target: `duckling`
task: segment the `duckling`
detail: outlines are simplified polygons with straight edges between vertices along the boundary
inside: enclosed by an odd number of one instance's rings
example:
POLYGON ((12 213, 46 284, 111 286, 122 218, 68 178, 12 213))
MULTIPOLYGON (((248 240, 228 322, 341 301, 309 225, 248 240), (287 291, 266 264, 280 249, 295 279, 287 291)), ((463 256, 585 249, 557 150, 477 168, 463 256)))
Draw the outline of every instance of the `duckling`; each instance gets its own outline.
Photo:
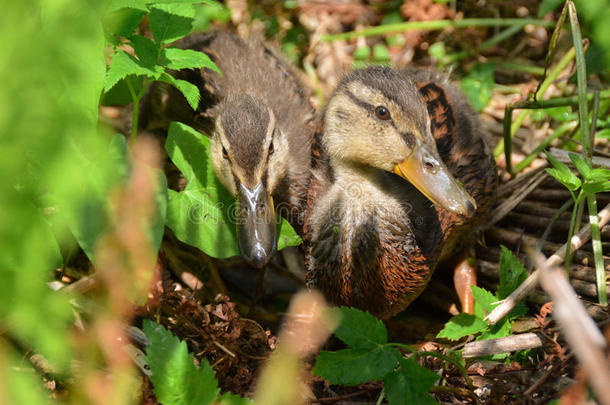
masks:
POLYGON ((323 116, 323 131, 316 134, 312 183, 309 191, 305 233, 308 286, 321 290, 331 302, 367 310, 382 319, 395 315, 411 303, 424 289, 441 258, 448 257, 463 245, 473 242, 476 229, 490 210, 497 182, 495 164, 488 147, 479 132, 476 117, 463 95, 446 80, 432 74, 412 70, 400 71, 387 67, 370 67, 349 73, 340 83, 329 100, 323 116))
MULTIPOLYGON (((146 115, 162 118, 160 122, 181 121, 211 135, 211 157, 215 174, 228 191, 235 197, 238 207, 236 218, 238 241, 241 254, 250 263, 260 268, 264 266, 277 248, 276 213, 286 218, 299 231, 301 225, 310 174, 311 142, 315 127, 315 113, 309 101, 309 94, 290 65, 269 47, 258 42, 247 42, 224 31, 191 36, 175 44, 181 48, 204 52, 217 64, 222 76, 209 69, 176 71, 175 77, 186 80, 198 86, 203 97, 196 112, 190 109, 182 95, 171 87, 163 89, 164 95, 156 98, 158 106, 147 104, 145 108, 158 110, 146 115)), ((150 128, 157 124, 152 120, 145 124, 150 128)))

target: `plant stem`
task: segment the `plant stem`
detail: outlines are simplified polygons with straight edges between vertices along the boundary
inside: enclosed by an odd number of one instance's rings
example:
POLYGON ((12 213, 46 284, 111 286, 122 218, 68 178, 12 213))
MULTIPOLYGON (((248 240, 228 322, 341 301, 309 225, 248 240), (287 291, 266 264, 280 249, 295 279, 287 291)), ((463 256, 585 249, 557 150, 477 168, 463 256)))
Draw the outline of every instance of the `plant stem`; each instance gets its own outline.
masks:
MULTIPOLYGON (((572 47, 562 58, 545 79, 541 85, 539 91, 534 95, 543 95, 548 89, 552 83, 556 80, 559 75, 575 57, 575 51, 572 47)), ((529 111, 521 111, 512 123, 512 116, 509 116, 504 123, 510 125, 510 140, 516 132, 521 126, 523 122, 530 113, 529 111)), ((497 158, 503 153, 506 141, 506 135, 504 139, 500 141, 494 150, 494 157, 497 158)), ((507 106, 507 112, 512 115, 512 110, 516 108, 512 106, 507 106)), ((509 161, 509 156, 507 156, 507 165, 509 161)), ((523 108, 523 104, 521 106, 517 108, 523 108)))
POLYGON ((575 231, 577 222, 578 216, 579 208, 582 204, 584 193, 581 188, 581 190, 577 198, 574 199, 575 203, 572 212, 566 247, 565 261, 566 271, 568 275, 570 271, 572 262, 571 241, 575 231))
POLYGON ((522 30, 524 26, 518 25, 514 25, 506 29, 495 35, 483 43, 481 45, 478 50, 473 49, 466 51, 459 52, 448 56, 446 62, 449 64, 462 59, 468 56, 476 54, 477 52, 480 53, 516 34, 522 30))
MULTIPOLYGON (((515 103, 512 107, 514 109, 541 109, 565 106, 579 106, 580 94, 575 96, 553 98, 548 100, 533 101, 531 102, 527 101, 515 103)), ((596 94, 599 94, 599 99, 610 99, 610 89, 606 89, 597 93, 597 92, 591 92, 587 93, 587 101, 595 100, 596 94)))
POLYGON ((376 405, 381 405, 385 396, 384 389, 382 389, 380 393, 379 397, 376 403, 376 405))
POLYGON ((583 152, 585 162, 591 165, 592 155, 591 141, 588 122, 588 110, 587 95, 586 91, 587 87, 586 67, 582 42, 582 38, 575 7, 572 1, 567 2, 572 31, 572 35, 575 52, 577 80, 579 107, 579 113, 581 132, 581 137, 583 144, 583 152))
MULTIPOLYGON (((571 25, 573 42, 576 53, 576 65, 579 106, 579 115, 581 131, 582 148, 585 162, 590 166, 592 165, 592 158, 593 140, 588 123, 588 105, 586 93, 587 86, 586 63, 584 57, 584 53, 581 33, 575 6, 572 1, 567 1, 568 11, 571 25)), ((597 212, 596 194, 587 195, 587 197, 592 239, 592 243, 596 272, 596 279, 598 294, 598 300, 601 305, 607 305, 607 298, 605 274, 603 259, 603 254, 597 212)), ((598 113, 594 111, 594 117, 592 127, 596 125, 595 120, 598 113)), ((597 107, 599 106, 599 96, 597 93, 595 99, 597 107)))
POLYGON ((481 19, 473 18, 472 19, 452 20, 442 20, 420 21, 390 24, 367 28, 366 29, 331 35, 325 35, 321 37, 321 41, 332 41, 340 39, 351 39, 361 37, 375 36, 412 30, 439 30, 451 27, 456 28, 483 27, 518 26, 532 25, 541 26, 549 28, 555 26, 555 22, 536 19, 514 18, 485 18, 481 19))
POLYGON ((137 95, 129 77, 127 77, 126 82, 129 90, 132 97, 133 104, 132 117, 130 137, 129 144, 132 149, 135 144, 135 140, 137 136, 139 124, 139 104, 146 91, 148 83, 148 79, 144 77, 144 82, 141 90, 137 95))
POLYGON ((591 234, 596 274, 596 280, 599 304, 605 306, 608 304, 606 287, 606 278, 604 265, 600 231, 597 213, 598 213, 597 208, 596 196, 594 194, 587 197, 590 224, 591 228, 591 234))

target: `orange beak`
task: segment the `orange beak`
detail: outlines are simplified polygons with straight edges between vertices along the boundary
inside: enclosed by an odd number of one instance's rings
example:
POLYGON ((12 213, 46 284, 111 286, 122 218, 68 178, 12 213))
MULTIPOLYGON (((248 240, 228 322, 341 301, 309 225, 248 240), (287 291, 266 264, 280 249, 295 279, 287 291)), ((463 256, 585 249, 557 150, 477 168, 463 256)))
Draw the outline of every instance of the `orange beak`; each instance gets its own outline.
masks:
POLYGON ((393 172, 411 183, 431 201, 436 205, 449 211, 465 217, 469 217, 473 215, 476 209, 476 204, 474 200, 463 187, 457 181, 451 174, 439 156, 437 150, 418 143, 413 152, 405 161, 395 164, 393 172))

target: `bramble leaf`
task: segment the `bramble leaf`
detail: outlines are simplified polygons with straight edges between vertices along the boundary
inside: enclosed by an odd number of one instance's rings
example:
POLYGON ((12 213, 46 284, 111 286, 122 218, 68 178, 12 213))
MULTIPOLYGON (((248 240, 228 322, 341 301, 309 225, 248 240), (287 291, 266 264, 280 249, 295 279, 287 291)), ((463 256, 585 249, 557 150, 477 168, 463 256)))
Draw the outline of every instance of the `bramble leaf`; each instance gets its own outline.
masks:
POLYGON ((194 365, 194 356, 189 353, 185 342, 180 340, 162 326, 151 321, 144 320, 143 329, 150 343, 146 349, 146 358, 152 374, 150 379, 153 384, 154 392, 159 401, 165 405, 175 405, 210 404, 218 397, 219 390, 214 371, 208 362, 203 360, 199 368, 194 365))
POLYGON ((471 290, 473 294, 475 301, 474 314, 478 317, 482 319, 486 317, 496 306, 495 302, 500 301, 492 293, 484 289, 477 286, 471 285, 471 290))
POLYGON ((400 368, 386 375, 384 379, 384 391, 388 399, 389 405, 418 404, 439 404, 428 392, 434 385, 439 378, 437 374, 420 365, 413 360, 401 358, 399 360, 400 368))
POLYGON ((395 368, 401 355, 396 349, 386 346, 381 346, 375 349, 357 348, 346 349, 333 352, 325 351, 320 352, 317 358, 313 371, 314 374, 325 379, 332 384, 350 385, 355 385, 369 381, 377 381, 383 379, 385 375, 395 368))
POLYGON ((175 78, 166 72, 162 72, 157 80, 170 84, 176 88, 182 93, 189 104, 193 110, 196 110, 199 104, 200 97, 200 93, 197 86, 187 81, 175 78))
POLYGON ((486 330, 489 326, 487 323, 477 316, 465 313, 461 313, 453 317, 446 323, 444 327, 437 335, 438 338, 445 338, 451 340, 458 340, 465 336, 478 333, 486 330))
POLYGON ((501 246, 501 251, 499 265, 499 283, 496 295, 497 299, 504 299, 514 291, 528 276, 528 274, 519 260, 513 255, 511 251, 504 246, 501 246))
POLYGON ((134 34, 135 31, 147 10, 146 8, 142 9, 128 8, 122 8, 115 11, 107 13, 104 17, 103 25, 107 36, 112 36, 112 42, 118 44, 118 42, 114 36, 127 38, 134 34))
POLYGON ((153 41, 149 38, 141 35, 133 35, 130 39, 132 47, 134 48, 134 51, 141 64, 148 68, 153 69, 157 62, 157 47, 153 41))
POLYGON ((341 320, 339 325, 333 333, 345 343, 354 348, 373 348, 384 344, 388 341, 386 328, 382 321, 376 318, 368 312, 364 312, 354 308, 343 307, 328 309, 341 320))
POLYGON ((170 47, 163 49, 162 64, 170 69, 178 70, 181 69, 195 69, 208 68, 221 74, 220 70, 207 54, 193 50, 170 47))
POLYGON ((113 57, 107 72, 104 87, 104 91, 108 91, 120 80, 130 75, 142 76, 143 75, 155 79, 159 76, 157 72, 147 67, 141 62, 134 57, 122 50, 118 50, 113 57))
POLYGON ((184 3, 175 3, 171 4, 165 3, 153 5, 148 16, 150 23, 150 29, 156 44, 164 44, 176 41, 190 33, 195 14, 192 4, 184 3))

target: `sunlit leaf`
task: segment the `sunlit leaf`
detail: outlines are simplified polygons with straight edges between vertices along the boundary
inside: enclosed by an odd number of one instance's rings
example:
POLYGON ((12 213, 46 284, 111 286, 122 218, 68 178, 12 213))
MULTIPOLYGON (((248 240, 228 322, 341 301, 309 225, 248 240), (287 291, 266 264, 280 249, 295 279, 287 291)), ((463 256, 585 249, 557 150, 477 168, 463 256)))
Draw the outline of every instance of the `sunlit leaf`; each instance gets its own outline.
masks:
POLYGON ((333 352, 323 351, 319 353, 313 371, 314 374, 325 379, 332 384, 351 385, 355 385, 369 381, 377 381, 383 379, 385 375, 395 368, 401 355, 397 350, 386 346, 382 346, 375 349, 368 349, 362 348, 341 350, 333 352))
POLYGON ((401 358, 399 369, 388 374, 384 379, 384 391, 390 405, 417 404, 427 405, 438 404, 438 402, 428 393, 440 377, 435 373, 420 365, 413 360, 401 358))
POLYGON ((354 348, 373 348, 383 344, 387 343, 387 331, 384 323, 369 313, 358 310, 354 308, 344 307, 334 308, 329 310, 341 321, 333 333, 340 339, 348 345, 354 348))
POLYGON ((149 19, 151 32, 156 44, 166 44, 177 40, 188 34, 191 30, 195 15, 194 10, 192 5, 187 3, 164 4, 156 4, 152 7, 148 17, 149 19))
POLYGON ((438 338, 445 338, 451 340, 458 340, 463 337, 481 332, 487 329, 489 325, 487 323, 477 316, 465 313, 461 313, 453 317, 446 323, 444 327, 437 335, 438 338))
POLYGON ((157 398, 163 405, 190 405, 199 404, 203 405, 210 404, 215 400, 220 391, 216 380, 214 371, 208 362, 203 360, 198 369, 194 363, 194 356, 188 352, 186 343, 180 340, 162 326, 146 319, 143 325, 143 329, 149 342, 146 348, 146 358, 152 374, 150 378, 157 398))
POLYGON ((178 70, 181 69, 195 69, 208 68, 221 74, 219 69, 209 56, 202 52, 194 51, 196 50, 174 48, 170 47, 163 50, 163 56, 162 63, 170 69, 178 70))

